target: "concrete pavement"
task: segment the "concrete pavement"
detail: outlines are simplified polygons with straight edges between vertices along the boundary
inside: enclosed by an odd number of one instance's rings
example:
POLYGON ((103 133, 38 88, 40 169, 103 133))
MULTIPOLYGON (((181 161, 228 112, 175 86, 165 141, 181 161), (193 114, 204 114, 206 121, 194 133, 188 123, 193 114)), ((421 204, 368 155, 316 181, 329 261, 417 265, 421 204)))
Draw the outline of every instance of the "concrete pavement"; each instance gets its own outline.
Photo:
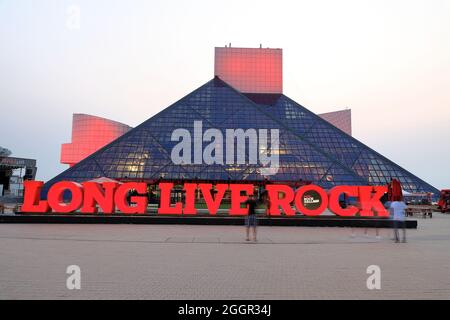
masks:
POLYGON ((264 299, 339 299, 383 299, 450 298, 450 215, 436 214, 433 219, 419 219, 418 230, 408 230, 408 244, 396 244, 391 241, 392 230, 380 230, 381 239, 375 239, 374 229, 368 229, 369 236, 364 236, 364 229, 353 230, 356 235, 348 228, 259 227, 259 243, 245 243, 244 228, 239 226, 140 225, 96 225, 0 224, 0 299, 264 299), (67 290, 66 285, 66 267, 77 264, 81 270, 81 290, 67 290), (381 290, 369 290, 366 285, 367 269, 371 265, 378 265, 381 270, 381 290))

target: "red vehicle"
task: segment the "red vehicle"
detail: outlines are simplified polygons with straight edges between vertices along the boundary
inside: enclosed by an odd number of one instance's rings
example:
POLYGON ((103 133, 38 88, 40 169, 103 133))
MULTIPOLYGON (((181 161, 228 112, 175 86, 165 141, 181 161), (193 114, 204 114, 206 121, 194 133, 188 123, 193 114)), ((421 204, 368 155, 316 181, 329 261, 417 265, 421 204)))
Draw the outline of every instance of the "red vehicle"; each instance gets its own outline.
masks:
POLYGON ((440 198, 438 202, 438 208, 442 211, 440 212, 444 213, 448 210, 450 210, 450 189, 443 189, 445 190, 441 190, 440 198))

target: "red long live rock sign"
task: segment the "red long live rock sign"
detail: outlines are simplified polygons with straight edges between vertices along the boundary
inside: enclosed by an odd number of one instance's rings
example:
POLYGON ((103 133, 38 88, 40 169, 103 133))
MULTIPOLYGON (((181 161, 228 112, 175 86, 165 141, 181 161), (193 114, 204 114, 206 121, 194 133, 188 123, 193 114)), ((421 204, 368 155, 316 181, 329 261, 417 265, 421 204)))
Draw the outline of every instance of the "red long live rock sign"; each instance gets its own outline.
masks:
MULTIPOLYGON (((112 214, 117 209, 126 214, 145 214, 148 202, 146 194, 147 186, 146 182, 131 182, 120 184, 109 182, 102 183, 90 182, 79 183, 67 181, 62 181, 54 184, 49 191, 47 200, 41 200, 39 196, 44 182, 38 181, 26 181, 24 201, 21 212, 28 213, 45 213, 49 212, 70 213, 80 210, 81 213, 90 214, 97 212, 97 206, 101 208, 104 214, 112 214), (71 200, 65 203, 62 198, 65 192, 71 192, 71 200), (127 194, 134 189, 138 194, 130 197, 131 205, 127 200, 127 194)), ((281 216, 280 206, 283 210, 283 215, 292 216, 297 213, 291 206, 292 202, 298 211, 307 216, 317 216, 323 213, 326 208, 338 216, 349 217, 357 215, 365 217, 385 217, 390 216, 379 199, 387 192, 387 186, 336 186, 328 192, 316 185, 306 185, 295 191, 287 185, 272 184, 266 186, 270 205, 269 216, 281 216), (349 206, 343 209, 339 203, 339 197, 343 194, 357 198, 359 206, 349 206)), ((241 204, 246 201, 248 196, 253 194, 254 186, 250 184, 217 184, 215 198, 211 193, 212 185, 205 183, 184 183, 185 198, 184 202, 170 203, 170 194, 174 183, 158 183, 161 194, 158 214, 193 215, 197 213, 195 206, 197 188, 201 192, 209 213, 215 215, 226 191, 231 190, 231 206, 228 213, 236 217, 248 214, 248 208, 241 208, 241 204)))

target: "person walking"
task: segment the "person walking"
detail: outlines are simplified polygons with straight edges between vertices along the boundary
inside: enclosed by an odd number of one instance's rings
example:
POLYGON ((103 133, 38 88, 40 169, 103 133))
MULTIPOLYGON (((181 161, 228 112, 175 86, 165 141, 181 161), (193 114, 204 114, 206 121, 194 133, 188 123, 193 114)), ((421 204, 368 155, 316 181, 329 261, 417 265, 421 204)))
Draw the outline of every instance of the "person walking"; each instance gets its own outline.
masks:
POLYGON ((250 241, 250 228, 252 228, 253 234, 253 241, 257 242, 257 229, 256 231, 257 225, 256 210, 257 202, 255 199, 254 195, 250 195, 249 199, 248 199, 245 203, 248 208, 248 214, 246 217, 246 241, 250 241))
POLYGON ((400 242, 399 232, 398 228, 402 228, 403 234, 402 242, 406 243, 406 232, 405 213, 406 205, 402 199, 397 199, 396 201, 392 201, 390 205, 390 209, 393 217, 394 233, 394 239, 396 243, 400 242))

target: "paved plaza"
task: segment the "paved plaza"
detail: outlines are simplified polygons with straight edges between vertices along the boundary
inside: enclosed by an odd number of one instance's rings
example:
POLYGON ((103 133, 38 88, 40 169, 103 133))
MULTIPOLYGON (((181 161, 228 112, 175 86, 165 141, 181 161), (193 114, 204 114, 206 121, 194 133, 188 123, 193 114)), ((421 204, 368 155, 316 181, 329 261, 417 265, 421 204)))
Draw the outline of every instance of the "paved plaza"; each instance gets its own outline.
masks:
POLYGON ((419 219, 418 230, 408 230, 408 242, 396 244, 391 240, 392 230, 380 230, 381 239, 375 238, 375 229, 369 229, 367 237, 362 229, 301 227, 260 227, 258 243, 245 243, 244 228, 237 226, 138 225, 0 224, 0 299, 323 299, 410 299, 425 298, 450 299, 450 215, 435 214, 433 219, 419 219), (81 290, 68 290, 66 286, 66 267, 77 264, 81 270, 81 290), (369 265, 378 265, 381 270, 381 290, 369 290, 365 282, 369 276, 366 272, 369 265))

